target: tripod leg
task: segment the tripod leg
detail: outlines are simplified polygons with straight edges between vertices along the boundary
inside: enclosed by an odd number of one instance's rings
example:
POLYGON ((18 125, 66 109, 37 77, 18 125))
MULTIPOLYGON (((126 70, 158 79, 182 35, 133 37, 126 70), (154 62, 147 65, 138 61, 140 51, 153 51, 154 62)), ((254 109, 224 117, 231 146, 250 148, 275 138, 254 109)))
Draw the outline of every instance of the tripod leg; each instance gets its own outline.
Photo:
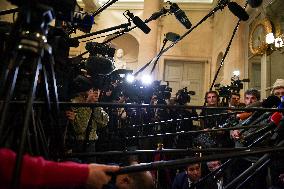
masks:
POLYGON ((3 107, 1 110, 0 128, 0 137, 2 136, 5 122, 7 114, 10 101, 13 95, 17 78, 19 69, 19 65, 24 61, 24 57, 20 57, 18 58, 17 58, 15 63, 14 66, 9 73, 6 84, 7 86, 7 93, 5 97, 3 107), (18 60, 19 58, 19 63, 18 63, 17 59, 18 60))
POLYGON ((12 188, 19 188, 20 175, 21 171, 22 159, 25 144, 26 140, 26 134, 29 126, 30 116, 32 108, 32 106, 35 95, 37 84, 41 59, 39 56, 32 61, 32 70, 31 68, 32 74, 32 79, 30 89, 29 88, 26 104, 26 108, 25 112, 24 123, 22 133, 20 139, 19 149, 17 154, 16 157, 16 161, 15 166, 13 171, 12 188))

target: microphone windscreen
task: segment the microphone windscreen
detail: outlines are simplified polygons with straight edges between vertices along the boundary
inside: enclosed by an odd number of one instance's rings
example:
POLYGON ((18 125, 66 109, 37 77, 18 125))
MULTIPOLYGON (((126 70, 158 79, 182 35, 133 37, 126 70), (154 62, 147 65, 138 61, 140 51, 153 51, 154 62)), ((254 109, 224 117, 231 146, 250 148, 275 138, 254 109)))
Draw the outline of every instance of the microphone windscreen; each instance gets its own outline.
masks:
POLYGON ((104 57, 92 56, 91 56, 87 59, 86 64, 87 73, 92 77, 94 77, 99 74, 103 74, 105 75, 111 73, 114 69, 113 62, 111 60, 104 57))
POLYGON ((171 3, 170 10, 173 14, 174 13, 175 16, 178 21, 183 24, 183 25, 186 29, 190 29, 192 25, 185 13, 185 12, 181 10, 179 6, 175 3, 171 3))
POLYGON ((134 24, 146 34, 148 34, 151 30, 138 16, 134 16, 132 19, 134 24))
POLYGON ((248 4, 253 8, 257 8, 258 7, 262 4, 262 0, 248 0, 248 4))
POLYGON ((243 21, 247 21, 249 19, 249 15, 247 13, 242 7, 235 2, 229 2, 228 5, 229 10, 236 16, 241 20, 243 21))
POLYGON ((273 113, 270 119, 271 121, 272 122, 276 125, 278 125, 281 120, 283 116, 282 113, 278 112, 274 112, 276 113, 273 113))
POLYGON ((165 37, 166 37, 166 39, 173 42, 179 39, 180 37, 181 36, 177 34, 172 32, 168 32, 165 37))

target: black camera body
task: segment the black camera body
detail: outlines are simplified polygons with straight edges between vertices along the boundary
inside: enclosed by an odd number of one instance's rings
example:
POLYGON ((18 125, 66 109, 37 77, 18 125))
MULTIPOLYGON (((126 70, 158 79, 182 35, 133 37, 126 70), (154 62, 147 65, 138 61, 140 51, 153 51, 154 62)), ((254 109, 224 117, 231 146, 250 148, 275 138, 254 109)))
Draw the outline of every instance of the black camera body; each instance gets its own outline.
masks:
POLYGON ((40 4, 48 6, 52 8, 54 12, 57 19, 64 21, 72 21, 73 19, 74 11, 77 4, 76 0, 62 0, 58 1, 52 0, 7 0, 10 2, 15 5, 20 7, 25 6, 34 6, 38 4, 40 4))
POLYGON ((195 95, 195 92, 193 91, 188 91, 186 86, 185 88, 183 88, 179 90, 178 91, 176 94, 176 102, 181 105, 183 105, 187 103, 190 103, 191 98, 190 95, 195 95))
POLYGON ((234 93, 239 93, 242 88, 243 90, 243 84, 244 82, 248 82, 251 80, 247 79, 240 80, 238 76, 233 76, 231 79, 231 85, 223 86, 220 85, 222 84, 215 84, 214 86, 218 92, 220 97, 230 98, 231 94, 234 93))

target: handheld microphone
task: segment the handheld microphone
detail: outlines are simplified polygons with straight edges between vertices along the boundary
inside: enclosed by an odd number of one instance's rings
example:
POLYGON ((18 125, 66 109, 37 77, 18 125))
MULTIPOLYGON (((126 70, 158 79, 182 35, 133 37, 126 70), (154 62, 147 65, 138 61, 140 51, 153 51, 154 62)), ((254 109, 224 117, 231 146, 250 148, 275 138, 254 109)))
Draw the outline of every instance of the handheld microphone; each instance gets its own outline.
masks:
POLYGON ((257 8, 258 7, 262 4, 262 0, 248 0, 248 4, 253 8, 257 8))
POLYGON ((148 34, 151 30, 138 16, 134 16, 133 13, 132 13, 128 10, 127 9, 126 13, 132 20, 134 24, 146 34, 148 34))
MULTIPOLYGON (((274 112, 276 113, 273 113, 270 119, 270 123, 265 127, 262 128, 257 131, 246 136, 242 138, 242 141, 244 141, 244 143, 248 143, 248 141, 251 141, 256 136, 260 134, 262 134, 278 126, 283 116, 282 117, 282 113, 278 112, 274 112)), ((275 132, 274 130, 273 132, 275 132)))
POLYGON ((229 10, 236 16, 241 20, 243 21, 247 21, 249 19, 249 15, 247 13, 242 7, 235 2, 229 2, 228 5, 229 10))
POLYGON ((73 20, 72 24, 75 26, 81 31, 85 33, 89 33, 91 31, 92 27, 92 26, 94 23, 94 16, 85 12, 81 11, 79 12, 74 12, 73 20))
MULTIPOLYGON (((267 108, 278 107, 280 103, 280 99, 278 97, 274 96, 269 96, 267 99, 263 100, 263 101, 260 105, 262 106, 260 107, 267 108)), ((257 111, 255 112, 246 120, 242 123, 242 127, 243 126, 249 125, 257 119, 263 114, 263 111, 257 111)), ((260 102, 255 102, 257 103, 253 103, 258 105, 259 103, 260 102)))
POLYGON ((186 12, 182 11, 176 3, 170 3, 170 12, 174 13, 174 14, 176 18, 186 29, 190 29, 192 25, 185 13, 186 12))

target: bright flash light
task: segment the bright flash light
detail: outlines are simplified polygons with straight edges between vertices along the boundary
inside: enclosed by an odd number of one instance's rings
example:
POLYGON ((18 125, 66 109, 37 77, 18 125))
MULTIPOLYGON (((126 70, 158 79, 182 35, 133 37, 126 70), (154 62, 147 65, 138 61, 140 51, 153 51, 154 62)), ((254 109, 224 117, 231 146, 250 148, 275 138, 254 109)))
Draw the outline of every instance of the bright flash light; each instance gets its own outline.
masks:
POLYGON ((133 75, 129 74, 126 76, 126 81, 129 83, 133 83, 135 78, 133 75))
POLYGON ((233 70, 233 75, 236 76, 240 76, 240 71, 239 70, 235 70, 234 72, 233 70))
POLYGON ((150 85, 152 82, 153 81, 151 76, 149 75, 143 75, 141 78, 142 83, 146 85, 150 85))
POLYGON ((268 33, 266 36, 266 42, 267 44, 271 44, 274 43, 275 38, 274 37, 273 33, 268 33))

